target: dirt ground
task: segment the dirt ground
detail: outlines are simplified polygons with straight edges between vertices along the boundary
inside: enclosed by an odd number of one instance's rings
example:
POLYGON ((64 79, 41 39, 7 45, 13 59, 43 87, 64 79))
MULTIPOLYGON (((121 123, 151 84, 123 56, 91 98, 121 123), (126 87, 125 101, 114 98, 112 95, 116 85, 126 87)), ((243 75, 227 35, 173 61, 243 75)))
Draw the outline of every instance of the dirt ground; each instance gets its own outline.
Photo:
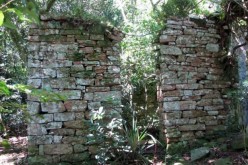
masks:
POLYGON ((28 163, 26 163, 27 151, 27 137, 11 137, 9 140, 10 144, 10 148, 9 149, 3 148, 5 147, 0 146, 0 164, 3 165, 8 165, 23 164, 23 165, 28 163))

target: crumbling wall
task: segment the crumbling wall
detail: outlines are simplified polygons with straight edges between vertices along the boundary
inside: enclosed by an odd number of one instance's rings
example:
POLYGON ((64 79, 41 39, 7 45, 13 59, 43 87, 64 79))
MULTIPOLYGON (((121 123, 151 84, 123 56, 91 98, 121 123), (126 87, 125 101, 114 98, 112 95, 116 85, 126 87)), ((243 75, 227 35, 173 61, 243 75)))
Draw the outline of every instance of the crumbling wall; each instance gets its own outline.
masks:
MULTIPOLYGON (((119 102, 114 109, 119 109, 121 95, 119 57, 119 52, 117 44, 123 39, 123 34, 119 31, 96 22, 71 19, 59 17, 51 17, 41 16, 41 26, 32 26, 29 31, 29 44, 28 69, 29 77, 28 84, 38 89, 47 89, 67 97, 66 101, 51 102, 51 99, 46 102, 42 102, 37 97, 29 96, 27 105, 32 119, 28 127, 29 160, 29 164, 35 164, 39 162, 46 164, 65 162, 77 164, 91 158, 97 150, 97 146, 87 144, 90 139, 90 131, 84 121, 91 119, 89 115, 92 110, 96 110, 105 104, 110 99, 119 102)), ((106 110, 111 110, 111 106, 106 110)))
POLYGON ((219 41, 221 37, 218 33, 217 28, 214 21, 199 19, 192 19, 188 18, 184 19, 174 19, 172 18, 167 20, 166 28, 162 33, 160 37, 160 50, 158 76, 159 80, 158 95, 162 119, 163 130, 167 143, 182 141, 186 141, 204 137, 208 135, 212 134, 216 131, 225 130, 226 126, 225 124, 228 112, 224 102, 227 102, 225 93, 226 89, 231 85, 230 82, 225 79, 224 66, 219 62, 218 58, 221 57, 219 41))

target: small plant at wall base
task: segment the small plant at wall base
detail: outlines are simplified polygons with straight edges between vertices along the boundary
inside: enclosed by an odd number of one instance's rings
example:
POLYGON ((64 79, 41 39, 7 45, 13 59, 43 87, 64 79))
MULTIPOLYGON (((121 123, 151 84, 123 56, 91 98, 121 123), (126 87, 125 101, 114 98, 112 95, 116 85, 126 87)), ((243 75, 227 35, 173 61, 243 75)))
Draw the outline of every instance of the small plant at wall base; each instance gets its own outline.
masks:
POLYGON ((99 110, 92 112, 90 126, 92 133, 88 136, 92 139, 87 143, 90 145, 96 145, 100 147, 95 157, 100 164, 104 164, 108 163, 115 164, 119 164, 125 162, 143 164, 149 164, 151 163, 148 158, 144 156, 145 152, 147 148, 153 145, 157 145, 158 142, 152 135, 148 134, 146 129, 141 130, 137 125, 137 121, 134 114, 132 117, 132 123, 128 123, 119 115, 119 111, 111 110, 110 111, 106 110, 102 107, 100 107, 99 110), (154 143, 149 146, 147 142, 151 139, 154 143))

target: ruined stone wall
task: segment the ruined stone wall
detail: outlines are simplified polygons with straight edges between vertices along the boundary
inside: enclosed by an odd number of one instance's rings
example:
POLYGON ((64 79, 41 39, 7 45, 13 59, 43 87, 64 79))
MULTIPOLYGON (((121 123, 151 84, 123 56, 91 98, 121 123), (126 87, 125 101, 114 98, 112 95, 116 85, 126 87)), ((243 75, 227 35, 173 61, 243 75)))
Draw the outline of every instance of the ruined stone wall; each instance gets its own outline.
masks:
POLYGON ((169 19, 167 22, 166 28, 162 33, 160 37, 160 44, 159 71, 158 75, 160 82, 158 90, 158 96, 162 118, 163 130, 168 143, 191 140, 204 137, 211 134, 219 130, 225 130, 225 123, 227 116, 227 110, 225 104, 226 100, 225 89, 230 86, 230 82, 225 80, 223 66, 218 59, 220 56, 220 47, 219 42, 221 38, 213 21, 208 20, 188 19, 169 19))
MULTIPOLYGON (((97 149, 97 146, 87 144, 90 139, 88 126, 83 122, 90 119, 89 115, 92 110, 97 110, 106 103, 110 99, 120 102, 121 95, 119 57, 119 53, 117 43, 122 40, 123 34, 115 29, 98 23, 87 21, 62 18, 54 18, 41 16, 41 26, 32 26, 29 31, 29 48, 30 54, 28 58, 28 67, 29 77, 28 84, 38 89, 46 89, 67 97, 67 101, 51 102, 50 98, 47 102, 42 102, 37 97, 29 96, 28 101, 28 110, 31 115, 32 119, 28 126, 29 164, 37 164, 37 162, 41 162, 45 164, 62 162, 75 163, 82 162, 92 157, 97 149)), ((111 106, 106 110, 111 110, 111 106)))

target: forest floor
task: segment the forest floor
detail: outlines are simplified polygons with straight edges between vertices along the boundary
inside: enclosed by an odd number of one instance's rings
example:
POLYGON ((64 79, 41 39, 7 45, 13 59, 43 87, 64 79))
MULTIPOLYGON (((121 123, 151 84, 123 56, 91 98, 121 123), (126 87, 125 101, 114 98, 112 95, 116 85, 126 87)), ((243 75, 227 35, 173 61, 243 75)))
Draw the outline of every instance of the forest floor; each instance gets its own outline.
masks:
POLYGON ((6 148, 7 147, 0 146, 0 164, 3 165, 10 165, 21 164, 23 165, 28 163, 26 163, 27 151, 27 137, 10 137, 9 140, 10 146, 6 148))
MULTIPOLYGON (((220 146, 210 147, 210 153, 203 158, 199 160, 192 162, 191 163, 190 156, 190 152, 187 153, 187 152, 181 155, 176 155, 171 156, 168 160, 170 160, 165 164, 168 165, 247 165, 248 163, 248 152, 243 151, 245 150, 234 151, 228 147, 223 152, 223 149, 220 149, 220 146)), ((0 164, 3 165, 27 165, 27 137, 12 137, 10 138, 9 139, 10 145, 8 149, 4 148, 5 147, 0 146, 0 164)), ((158 160, 152 165, 164 165, 165 163, 165 156, 163 155, 166 155, 162 149, 161 148, 158 152, 158 160)), ((231 141, 229 140, 224 142, 223 141, 223 145, 230 146, 231 141)))

